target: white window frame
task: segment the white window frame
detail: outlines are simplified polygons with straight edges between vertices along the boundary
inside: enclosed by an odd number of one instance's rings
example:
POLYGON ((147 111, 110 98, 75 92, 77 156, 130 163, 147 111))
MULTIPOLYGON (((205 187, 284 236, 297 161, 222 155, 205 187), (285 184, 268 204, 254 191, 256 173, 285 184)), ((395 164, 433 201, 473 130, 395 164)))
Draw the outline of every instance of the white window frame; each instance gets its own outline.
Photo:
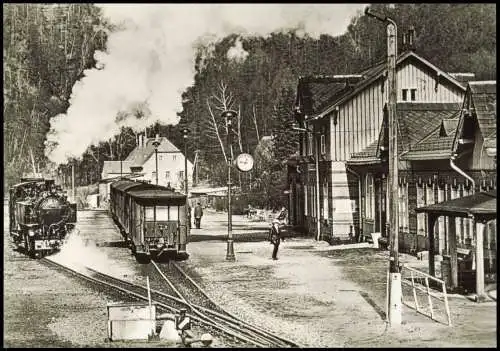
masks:
POLYGON ((372 173, 367 173, 365 176, 365 218, 374 220, 375 218, 375 196, 374 181, 374 177, 372 173))

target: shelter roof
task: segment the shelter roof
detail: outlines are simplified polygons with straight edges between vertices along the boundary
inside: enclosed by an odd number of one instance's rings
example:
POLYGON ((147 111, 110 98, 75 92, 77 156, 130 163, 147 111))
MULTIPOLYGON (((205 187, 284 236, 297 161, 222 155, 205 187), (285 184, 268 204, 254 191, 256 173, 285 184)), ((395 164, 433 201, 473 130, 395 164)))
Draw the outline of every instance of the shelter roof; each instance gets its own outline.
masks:
POLYGON ((467 196, 439 203, 416 208, 416 212, 422 212, 432 214, 459 217, 469 217, 473 216, 479 219, 492 219, 496 218, 497 211, 496 208, 496 196, 497 198, 496 190, 486 192, 480 192, 467 196))

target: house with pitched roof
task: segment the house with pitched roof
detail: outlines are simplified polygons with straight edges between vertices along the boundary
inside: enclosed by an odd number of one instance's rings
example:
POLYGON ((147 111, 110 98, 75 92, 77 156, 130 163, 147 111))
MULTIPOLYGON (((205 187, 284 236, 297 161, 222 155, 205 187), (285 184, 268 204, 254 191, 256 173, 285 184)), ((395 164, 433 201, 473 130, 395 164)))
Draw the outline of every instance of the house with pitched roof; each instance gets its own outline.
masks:
MULTIPOLYGON (((320 221, 320 237, 326 240, 341 242, 367 233, 376 232, 386 235, 387 181, 387 140, 385 108, 388 97, 386 60, 355 75, 301 77, 298 82, 295 105, 295 117, 300 126, 311 131, 301 135, 297 167, 291 167, 293 183, 290 192, 290 213, 294 213, 292 224, 302 226, 310 233, 317 236, 317 221, 320 221), (319 182, 316 182, 316 163, 318 164, 319 182)), ((465 83, 437 67, 411 50, 397 56, 396 71, 398 84, 397 99, 399 107, 398 120, 401 135, 400 152, 407 151, 429 133, 441 125, 441 119, 455 119, 465 96, 465 83)), ((400 169, 411 169, 408 161, 400 161, 400 169)), ((449 130, 453 122, 445 122, 444 131, 449 130)), ((400 220, 408 229, 411 223, 400 220)), ((407 205, 402 211, 409 212, 407 205)))
MULTIPOLYGON (((135 179, 155 183, 157 178, 156 169, 158 169, 158 184, 164 186, 168 185, 184 193, 185 171, 185 155, 165 137, 158 135, 154 138, 148 138, 140 134, 138 143, 136 147, 122 162, 118 161, 105 161, 102 174, 102 179, 105 179, 120 176, 133 175, 135 179), (160 142, 156 153, 153 143, 156 139, 160 142)), ((188 172, 187 176, 189 188, 192 186, 193 163, 188 160, 187 165, 188 172)))

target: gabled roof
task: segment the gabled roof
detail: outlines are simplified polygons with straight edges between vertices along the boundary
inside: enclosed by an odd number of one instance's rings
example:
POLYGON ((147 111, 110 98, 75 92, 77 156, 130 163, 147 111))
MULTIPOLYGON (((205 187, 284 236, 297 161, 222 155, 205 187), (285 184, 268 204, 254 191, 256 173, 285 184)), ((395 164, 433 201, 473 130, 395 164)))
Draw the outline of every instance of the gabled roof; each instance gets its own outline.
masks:
MULTIPOLYGON (((312 109, 312 113, 308 117, 312 119, 322 118, 332 112, 338 106, 352 98, 371 84, 385 76, 387 71, 386 61, 385 60, 359 73, 364 77, 362 79, 356 82, 347 89, 341 89, 337 86, 325 87, 324 97, 322 99, 326 108, 321 109, 319 105, 312 109)), ((436 73, 436 75, 452 84, 460 90, 465 91, 465 86, 460 82, 447 73, 441 70, 425 59, 410 50, 398 56, 397 63, 397 67, 407 60, 413 60, 425 66, 436 73)))
MULTIPOLYGON (((155 150, 153 143, 156 138, 149 138, 144 146, 138 146, 130 153, 126 159, 126 161, 130 162, 132 166, 141 166, 154 154, 155 150)), ((158 147, 158 152, 163 152, 180 153, 180 150, 176 147, 165 137, 160 137, 160 144, 158 147)))
POLYGON ((129 173, 131 172, 130 167, 132 165, 130 161, 104 161, 103 169, 101 173, 107 175, 112 174, 129 173))
POLYGON ((476 81, 474 82, 469 82, 469 87, 473 106, 482 135, 486 136, 492 133, 491 132, 496 130, 496 124, 497 120, 496 116, 497 112, 496 107, 496 81, 476 81))
MULTIPOLYGON (((445 120, 448 127, 457 126, 460 107, 460 103, 398 103, 396 107, 396 112, 398 123, 398 152, 401 156, 401 159, 422 159, 449 156, 451 155, 451 148, 456 131, 450 131, 450 135, 441 137, 439 132, 445 120)), ((374 158, 381 159, 380 147, 385 146, 388 150, 387 119, 384 115, 379 138, 362 151, 352 155, 349 161, 351 163, 361 163, 365 161, 372 164, 374 158)))
POLYGON ((467 196, 427 206, 416 208, 416 212, 422 212, 431 213, 437 215, 450 215, 460 217, 468 217, 471 215, 486 219, 491 219, 496 218, 496 196, 497 198, 496 190, 486 192, 480 192, 467 196))

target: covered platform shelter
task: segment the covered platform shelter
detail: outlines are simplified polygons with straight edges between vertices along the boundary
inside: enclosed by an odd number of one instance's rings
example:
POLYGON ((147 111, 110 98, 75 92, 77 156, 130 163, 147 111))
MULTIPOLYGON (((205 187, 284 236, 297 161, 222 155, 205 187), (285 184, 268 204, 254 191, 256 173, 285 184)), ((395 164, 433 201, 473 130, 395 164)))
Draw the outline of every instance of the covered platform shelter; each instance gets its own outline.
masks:
POLYGON ((428 222, 429 256, 429 273, 435 277, 435 247, 434 242, 435 236, 434 229, 436 221, 440 216, 446 216, 450 218, 449 222, 448 239, 448 252, 450 256, 451 280, 451 289, 456 289, 458 286, 458 269, 456 223, 455 218, 469 218, 473 220, 473 234, 475 238, 476 293, 478 302, 485 297, 484 244, 484 239, 486 235, 486 223, 497 218, 496 201, 496 190, 487 192, 479 192, 472 195, 422 207, 416 209, 416 213, 427 213, 428 222))

